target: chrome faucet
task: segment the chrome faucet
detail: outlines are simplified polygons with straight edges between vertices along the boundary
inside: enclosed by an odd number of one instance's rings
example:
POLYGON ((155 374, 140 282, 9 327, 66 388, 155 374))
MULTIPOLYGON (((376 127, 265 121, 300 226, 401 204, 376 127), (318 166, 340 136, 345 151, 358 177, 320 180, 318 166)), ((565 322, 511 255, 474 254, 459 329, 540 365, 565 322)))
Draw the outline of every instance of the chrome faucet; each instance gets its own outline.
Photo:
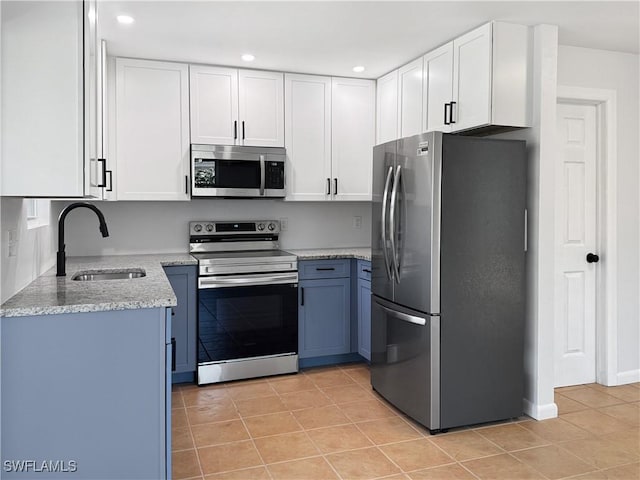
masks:
POLYGON ((108 237, 109 235, 107 225, 103 214, 96 206, 86 202, 76 202, 65 207, 60 214, 58 221, 58 240, 57 263, 57 276, 66 276, 66 259, 64 239, 64 222, 66 217, 71 210, 81 207, 89 208, 95 212, 98 217, 100 225, 98 226, 103 237, 108 237))

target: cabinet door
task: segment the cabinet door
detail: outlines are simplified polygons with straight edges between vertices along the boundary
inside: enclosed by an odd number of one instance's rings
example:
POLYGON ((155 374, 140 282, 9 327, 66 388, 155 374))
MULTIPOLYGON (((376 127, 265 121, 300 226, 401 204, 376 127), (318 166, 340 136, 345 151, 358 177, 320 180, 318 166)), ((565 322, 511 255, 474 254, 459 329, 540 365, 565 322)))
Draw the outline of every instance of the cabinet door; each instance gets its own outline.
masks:
POLYGON ((188 80, 188 68, 185 64, 118 58, 116 62, 116 149, 118 200, 188 200, 188 182, 190 154, 188 109, 189 103, 188 80))
POLYGON ((445 112, 445 105, 452 101, 453 89, 453 41, 429 53, 424 56, 423 113, 423 128, 424 132, 431 131, 451 132, 451 126, 445 123, 445 117, 449 111, 445 112))
POLYGON ((0 2, 2 43, 2 92, 1 191, 6 196, 78 197, 84 195, 83 106, 83 4, 79 2, 0 2))
POLYGON ((399 138, 398 131, 398 69, 382 77, 377 80, 376 91, 377 108, 376 117, 376 143, 379 144, 399 138))
POLYGON ((241 145, 252 146, 284 147, 284 104, 283 95, 284 85, 283 74, 278 72, 247 70, 239 70, 239 113, 240 121, 238 135, 242 141, 241 145))
POLYGON ((299 358, 306 358, 329 355, 341 354, 350 352, 350 278, 345 278, 332 279, 308 280, 299 283, 300 306, 299 311, 299 358))
POLYGON ((197 144, 207 144, 230 145, 238 144, 239 121, 238 114, 238 70, 231 68, 189 65, 191 133, 191 142, 197 144))
POLYGON ((102 99, 101 88, 101 49, 98 41, 96 20, 97 16, 97 0, 83 2, 85 13, 83 18, 84 24, 84 90, 85 94, 84 109, 84 142, 85 182, 84 189, 86 195, 99 199, 103 199, 103 190, 106 178, 105 165, 102 159, 102 138, 100 130, 102 109, 101 103, 102 99))
POLYGON ((399 114, 398 133, 400 138, 414 135, 422 132, 422 113, 423 103, 422 99, 423 91, 423 58, 421 57, 400 68, 398 72, 398 80, 399 84, 398 93, 399 114))
POLYGON ((285 124, 285 145, 288 158, 286 174, 287 200, 317 201, 330 199, 330 193, 328 189, 328 181, 331 176, 331 77, 285 74, 285 103, 286 107, 285 124))
POLYGON ((185 267, 165 267, 165 272, 177 298, 177 306, 171 308, 172 312, 171 325, 171 336, 175 341, 175 369, 172 373, 190 372, 196 370, 196 354, 197 340, 196 331, 197 327, 196 278, 196 266, 187 266, 185 267))
POLYGON ((370 201, 372 185, 372 149, 374 144, 375 130, 375 81, 370 80, 339 78, 332 78, 332 194, 334 200, 370 201))
POLYGON ((369 361, 371 358, 371 282, 367 280, 360 278, 358 282, 358 353, 369 361))
POLYGON ((491 123, 491 105, 492 25, 488 23, 454 40, 453 99, 456 103, 453 110, 453 121, 452 130, 456 131, 484 125, 491 123))

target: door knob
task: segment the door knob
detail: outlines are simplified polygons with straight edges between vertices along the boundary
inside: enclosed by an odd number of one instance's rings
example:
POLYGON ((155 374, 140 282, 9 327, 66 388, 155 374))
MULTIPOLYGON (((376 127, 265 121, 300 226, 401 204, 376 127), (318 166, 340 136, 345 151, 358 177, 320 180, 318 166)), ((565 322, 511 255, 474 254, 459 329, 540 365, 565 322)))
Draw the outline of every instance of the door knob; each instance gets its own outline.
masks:
POLYGON ((599 256, 595 254, 591 253, 589 253, 586 255, 586 259, 587 263, 597 263, 599 260, 599 256))

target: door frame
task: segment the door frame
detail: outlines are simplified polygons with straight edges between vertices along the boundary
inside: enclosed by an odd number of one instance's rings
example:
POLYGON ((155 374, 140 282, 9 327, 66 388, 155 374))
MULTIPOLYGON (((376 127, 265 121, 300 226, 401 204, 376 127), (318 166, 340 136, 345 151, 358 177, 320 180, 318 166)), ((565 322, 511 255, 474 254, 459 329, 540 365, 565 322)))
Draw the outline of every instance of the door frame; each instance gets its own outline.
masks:
POLYGON ((617 147, 616 143, 617 133, 617 114, 616 91, 609 89, 600 89, 559 85, 557 89, 557 103, 592 105, 596 107, 596 203, 596 220, 597 230, 596 234, 597 252, 604 252, 603 258, 604 262, 600 264, 600 272, 596 271, 596 382, 608 386, 617 385, 617 279, 617 147))

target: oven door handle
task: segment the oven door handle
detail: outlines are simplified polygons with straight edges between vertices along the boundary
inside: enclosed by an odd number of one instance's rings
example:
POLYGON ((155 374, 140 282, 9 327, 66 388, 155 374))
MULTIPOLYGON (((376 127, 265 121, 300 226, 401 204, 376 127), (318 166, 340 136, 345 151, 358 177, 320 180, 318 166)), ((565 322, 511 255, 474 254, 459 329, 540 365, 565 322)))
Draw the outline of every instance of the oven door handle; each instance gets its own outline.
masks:
POLYGON ((265 275, 231 276, 211 276, 199 277, 198 282, 198 288, 202 289, 243 286, 255 286, 279 284, 298 284, 298 275, 295 271, 294 273, 274 274, 265 275))

